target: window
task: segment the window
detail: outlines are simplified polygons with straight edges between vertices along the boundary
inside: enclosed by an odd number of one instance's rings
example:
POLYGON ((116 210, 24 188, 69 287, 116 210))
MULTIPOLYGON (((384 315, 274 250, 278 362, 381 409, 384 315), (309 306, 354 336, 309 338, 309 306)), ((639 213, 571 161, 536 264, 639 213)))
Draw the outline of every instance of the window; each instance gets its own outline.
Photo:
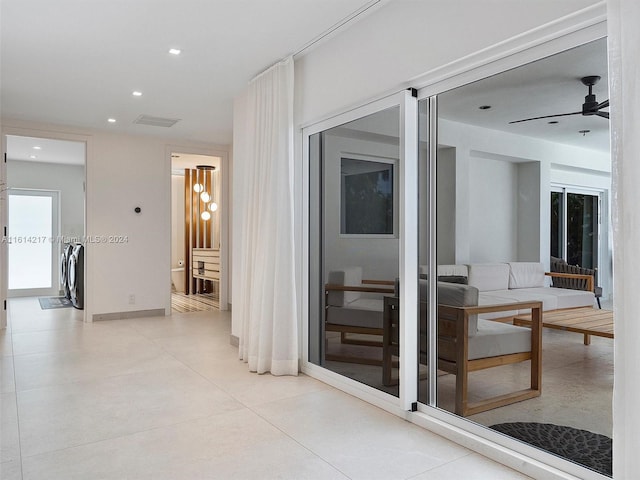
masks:
POLYGON ((340 234, 345 235, 394 235, 394 169, 393 160, 369 160, 342 157, 341 162, 341 221, 340 234))
POLYGON ((565 259, 570 264, 594 269, 598 267, 599 233, 599 196, 598 192, 588 193, 569 191, 565 188, 551 192, 551 256, 565 259))

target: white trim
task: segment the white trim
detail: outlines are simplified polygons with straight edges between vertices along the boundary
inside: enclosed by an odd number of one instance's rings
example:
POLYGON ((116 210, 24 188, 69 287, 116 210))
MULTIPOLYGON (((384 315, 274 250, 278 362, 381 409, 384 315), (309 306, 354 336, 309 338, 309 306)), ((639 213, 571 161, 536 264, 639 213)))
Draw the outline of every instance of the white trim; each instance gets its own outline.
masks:
POLYGON ((416 334, 419 329, 418 232, 418 103, 412 92, 405 90, 400 107, 400 131, 399 194, 399 271, 400 295, 399 334, 399 352, 400 356, 399 387, 400 404, 403 410, 411 410, 413 403, 418 401, 418 356, 416 334))

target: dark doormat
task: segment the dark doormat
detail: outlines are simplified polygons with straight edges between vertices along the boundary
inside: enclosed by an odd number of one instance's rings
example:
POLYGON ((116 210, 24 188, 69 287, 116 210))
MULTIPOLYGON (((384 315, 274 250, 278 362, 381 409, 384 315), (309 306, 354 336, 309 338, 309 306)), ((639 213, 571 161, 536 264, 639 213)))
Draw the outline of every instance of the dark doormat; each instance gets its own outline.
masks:
POLYGON ((612 439, 607 436, 566 426, 562 426, 551 424, 524 422, 516 422, 514 423, 504 423, 491 426, 490 428, 569 460, 608 476, 612 476, 612 439))
POLYGON ((42 309, 49 309, 66 308, 73 307, 71 300, 64 297, 39 297, 38 299, 42 309))

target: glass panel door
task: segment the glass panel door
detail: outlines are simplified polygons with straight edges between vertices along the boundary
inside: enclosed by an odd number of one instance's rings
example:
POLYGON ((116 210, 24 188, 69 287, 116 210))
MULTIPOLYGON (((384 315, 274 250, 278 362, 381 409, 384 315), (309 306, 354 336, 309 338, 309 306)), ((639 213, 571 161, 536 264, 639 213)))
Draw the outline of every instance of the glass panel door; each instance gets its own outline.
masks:
POLYGON ((57 282, 57 261, 58 255, 56 238, 57 232, 58 192, 25 190, 11 190, 9 194, 8 213, 8 286, 10 294, 23 296, 28 295, 56 295, 59 289, 57 282))
POLYGON ((404 316, 409 314, 411 326, 415 321, 415 299, 404 312, 399 307, 404 298, 417 298, 417 273, 407 272, 416 269, 415 257, 408 268, 408 258, 416 255, 417 234, 407 235, 407 226, 415 232, 417 210, 416 139, 417 102, 408 91, 361 108, 361 117, 355 112, 343 115, 344 121, 328 121, 306 136, 309 149, 309 291, 308 354, 309 362, 401 399, 403 407, 416 401, 414 361, 409 365, 401 365, 401 358, 415 357, 415 329, 404 325, 404 316), (410 352, 408 357, 402 357, 405 348, 410 352), (403 375, 411 376, 408 383, 403 375), (405 280, 407 273, 412 281, 405 280))

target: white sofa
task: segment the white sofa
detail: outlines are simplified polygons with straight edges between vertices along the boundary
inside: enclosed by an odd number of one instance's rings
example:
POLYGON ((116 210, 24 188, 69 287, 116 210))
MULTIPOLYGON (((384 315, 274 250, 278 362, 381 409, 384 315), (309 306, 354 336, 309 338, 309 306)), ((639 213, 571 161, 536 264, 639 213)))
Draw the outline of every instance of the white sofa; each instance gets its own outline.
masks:
MULTIPOLYGON (((479 290, 479 305, 499 305, 525 301, 541 301, 543 305, 543 311, 593 306, 595 299, 594 292, 588 291, 549 287, 543 264, 535 262, 510 262, 508 263, 497 263, 445 265, 438 265, 438 278, 445 281, 450 278, 456 281, 466 277, 468 285, 475 287, 479 290)), ((512 311, 480 315, 482 318, 488 319, 512 316, 526 312, 512 311)))

